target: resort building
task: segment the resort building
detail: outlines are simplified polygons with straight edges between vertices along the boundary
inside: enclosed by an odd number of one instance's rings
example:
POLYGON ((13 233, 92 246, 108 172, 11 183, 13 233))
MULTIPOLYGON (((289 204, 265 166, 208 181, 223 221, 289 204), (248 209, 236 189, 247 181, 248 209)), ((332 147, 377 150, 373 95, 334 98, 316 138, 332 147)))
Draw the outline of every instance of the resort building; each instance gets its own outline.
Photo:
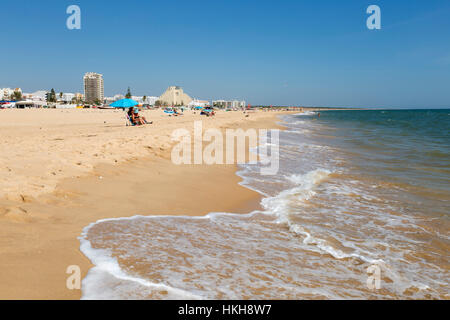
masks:
POLYGON ((184 92, 182 88, 178 86, 170 86, 159 98, 158 100, 160 101, 162 105, 172 106, 172 105, 176 106, 177 105, 188 105, 192 100, 192 98, 184 92))
POLYGON ((246 102, 245 101, 231 100, 230 101, 224 100, 216 100, 214 101, 213 102, 213 106, 220 108, 228 108, 232 109, 245 108, 246 104, 246 102))
POLYGON ((91 103, 98 101, 103 102, 104 100, 104 85, 103 76, 100 74, 89 72, 84 75, 84 96, 86 102, 91 103))

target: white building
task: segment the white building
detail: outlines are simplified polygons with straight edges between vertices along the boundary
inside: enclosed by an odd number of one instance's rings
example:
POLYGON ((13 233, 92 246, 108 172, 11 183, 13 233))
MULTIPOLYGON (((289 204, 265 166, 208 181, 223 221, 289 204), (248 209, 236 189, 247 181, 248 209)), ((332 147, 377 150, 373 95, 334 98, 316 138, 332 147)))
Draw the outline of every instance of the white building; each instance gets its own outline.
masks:
POLYGON ((245 101, 233 100, 215 100, 212 105, 221 108, 229 108, 234 109, 245 108, 246 104, 246 102, 245 101))
POLYGON ((17 88, 13 89, 9 88, 1 88, 0 91, 0 100, 9 100, 13 99, 14 95, 15 92, 19 93, 23 96, 21 88, 17 88))
POLYGON ((134 100, 140 104, 143 104, 143 96, 131 96, 131 99, 134 100))
POLYGON ((118 95, 115 95, 111 97, 105 97, 104 99, 104 103, 109 105, 110 104, 116 101, 120 100, 125 99, 125 96, 121 94, 116 94, 118 95))
POLYGON ((40 101, 24 100, 26 101, 20 101, 15 103, 15 107, 18 108, 24 109, 27 108, 40 108, 44 106, 46 102, 40 101))
POLYGON ((46 94, 49 92, 42 90, 31 93, 24 93, 22 94, 22 98, 25 100, 31 101, 46 102, 46 94))
POLYGON ((149 105, 154 106, 156 102, 159 98, 160 97, 152 96, 147 96, 145 100, 143 100, 144 104, 148 104, 149 105))
MULTIPOLYGON (((16 90, 9 88, 1 88, 0 91, 0 99, 3 100, 9 100, 12 94, 14 94, 14 91, 16 90)), ((19 88, 18 88, 19 90, 21 89, 19 88)))
POLYGON ((104 99, 104 103, 108 105, 120 99, 114 99, 114 97, 105 97, 104 99))
POLYGON ((195 99, 191 101, 188 105, 190 107, 205 107, 210 105, 209 101, 205 100, 201 100, 195 99))
POLYGON ((34 93, 27 94, 27 99, 34 101, 46 101, 46 97, 47 91, 41 90, 40 91, 32 92, 34 93))
MULTIPOLYGON (((63 93, 61 97, 61 93, 56 93, 56 96, 57 102, 64 103, 71 103, 74 98, 75 98, 75 94, 73 93, 63 93)), ((44 95, 44 99, 45 101, 45 97, 44 95)))
POLYGON ((73 93, 63 93, 63 96, 61 100, 66 103, 71 103, 74 98, 75 98, 75 94, 73 93))
POLYGON ((145 98, 144 100, 144 96, 133 96, 130 98, 136 101, 140 104, 143 104, 154 105, 155 103, 159 98, 160 97, 149 96, 145 96, 145 98))

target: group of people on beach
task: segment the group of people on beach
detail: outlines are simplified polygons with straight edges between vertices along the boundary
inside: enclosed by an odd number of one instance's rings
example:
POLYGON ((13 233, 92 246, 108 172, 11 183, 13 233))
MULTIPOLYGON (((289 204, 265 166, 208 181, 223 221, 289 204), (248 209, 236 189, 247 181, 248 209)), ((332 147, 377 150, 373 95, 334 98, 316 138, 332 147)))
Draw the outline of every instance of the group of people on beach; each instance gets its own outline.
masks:
POLYGON ((183 114, 178 112, 176 108, 172 107, 172 111, 174 116, 176 116, 183 115, 183 114))
POLYGON ((199 114, 202 115, 207 115, 205 116, 209 117, 215 116, 215 111, 212 109, 207 108, 209 109, 204 108, 206 109, 202 109, 201 113, 199 114))
POLYGON ((139 109, 136 107, 130 107, 127 112, 130 122, 134 125, 139 125, 152 124, 152 122, 148 122, 145 117, 140 115, 139 113, 139 109))

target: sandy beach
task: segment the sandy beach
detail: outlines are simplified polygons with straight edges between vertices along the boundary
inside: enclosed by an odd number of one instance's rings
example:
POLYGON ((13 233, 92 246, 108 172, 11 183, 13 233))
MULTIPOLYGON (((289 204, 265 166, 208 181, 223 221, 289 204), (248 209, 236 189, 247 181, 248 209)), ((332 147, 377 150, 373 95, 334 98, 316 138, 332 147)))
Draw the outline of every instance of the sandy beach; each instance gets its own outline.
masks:
POLYGON ((215 118, 206 118, 190 111, 179 117, 170 117, 159 110, 142 112, 154 124, 140 127, 127 127, 123 110, 73 109, 69 110, 53 109, 17 110, 0 110, 0 235, 0 299, 80 299, 81 290, 68 290, 66 286, 66 268, 71 265, 79 265, 84 277, 91 266, 90 262, 80 251, 78 237, 85 226, 100 219, 141 215, 201 215, 219 211, 248 212, 259 206, 259 194, 239 185, 240 178, 235 175, 237 165, 174 165, 170 160, 172 142, 171 135, 177 127, 192 130, 194 120, 203 120, 203 128, 244 128, 277 128, 277 112, 253 112, 247 117, 241 112, 231 112, 219 111, 215 118))

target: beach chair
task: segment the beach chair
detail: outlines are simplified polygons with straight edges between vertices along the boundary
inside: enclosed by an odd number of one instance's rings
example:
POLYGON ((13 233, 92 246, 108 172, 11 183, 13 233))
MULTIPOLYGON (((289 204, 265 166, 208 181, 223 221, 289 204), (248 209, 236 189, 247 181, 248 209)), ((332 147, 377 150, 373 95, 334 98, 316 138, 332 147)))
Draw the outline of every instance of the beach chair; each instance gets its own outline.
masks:
POLYGON ((134 126, 137 124, 134 124, 132 120, 128 114, 129 113, 126 113, 126 117, 127 121, 126 126, 134 126))

